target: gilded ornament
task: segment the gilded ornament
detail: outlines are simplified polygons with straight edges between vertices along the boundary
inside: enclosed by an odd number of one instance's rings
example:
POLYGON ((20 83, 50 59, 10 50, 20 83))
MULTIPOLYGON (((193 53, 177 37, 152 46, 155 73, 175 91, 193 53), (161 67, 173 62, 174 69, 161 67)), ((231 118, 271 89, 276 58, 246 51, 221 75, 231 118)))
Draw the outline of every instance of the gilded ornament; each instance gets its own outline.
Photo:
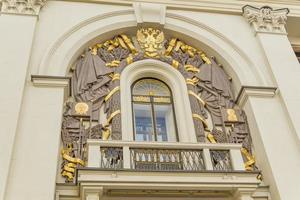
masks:
POLYGON ((248 172, 249 171, 253 170, 253 166, 255 163, 255 157, 249 153, 247 149, 245 148, 241 148, 241 150, 242 154, 246 157, 247 161, 245 163, 245 168, 248 172))
POLYGON ((194 86, 199 82, 199 79, 195 77, 191 79, 187 78, 186 81, 186 83, 194 86))
POLYGON ((114 75, 113 73, 112 80, 112 81, 119 80, 120 80, 120 74, 119 73, 115 73, 114 75))
POLYGON ((87 115, 87 113, 89 109, 88 103, 87 105, 85 102, 78 102, 80 103, 76 103, 75 108, 75 110, 76 114, 81 115, 87 115))
POLYGON ((207 136, 207 137, 211 144, 212 143, 217 143, 214 137, 210 132, 207 136))
POLYGON ((93 55, 97 55, 97 46, 95 46, 91 48, 91 54, 93 55))
POLYGON ((106 63, 106 66, 109 67, 118 67, 120 63, 120 61, 118 60, 114 60, 108 63, 106 63))
POLYGON ((127 64, 131 64, 133 62, 133 58, 132 55, 130 55, 126 58, 127 64))
POLYGON ((125 49, 129 49, 128 48, 125 43, 123 39, 121 37, 117 37, 117 39, 121 47, 125 49))
POLYGON ((132 42, 130 38, 128 38, 128 36, 124 34, 122 34, 120 35, 126 44, 129 48, 133 54, 137 53, 137 51, 132 42))
POLYGON ((104 128, 106 129, 102 131, 102 139, 104 140, 108 140, 109 136, 110 138, 111 132, 109 128, 104 128))
POLYGON ((184 66, 185 70, 189 72, 199 73, 200 71, 201 70, 192 65, 188 64, 184 66))
POLYGON ((172 62, 172 66, 176 69, 178 69, 179 65, 179 62, 173 59, 172 62))
POLYGON ((189 94, 193 96, 204 106, 206 105, 205 101, 200 98, 202 97, 200 97, 195 93, 191 90, 189 90, 188 93, 189 94))
POLYGON ((165 53, 166 56, 170 55, 170 54, 175 46, 176 44, 177 38, 172 38, 170 41, 166 50, 165 53))
POLYGON ((145 54, 146 57, 155 58, 159 58, 159 53, 162 49, 163 48, 164 34, 163 32, 157 29, 151 28, 142 28, 137 31, 137 39, 142 49, 144 50, 145 54))
POLYGON ((120 90, 120 87, 118 86, 116 87, 112 90, 110 92, 105 98, 106 99, 104 99, 106 103, 109 99, 110 99, 113 94, 120 90))
POLYGON ((119 110, 114 111, 112 114, 111 114, 107 120, 106 125, 105 123, 104 127, 108 127, 111 121, 116 115, 121 114, 121 111, 119 110))
POLYGON ((235 122, 239 120, 238 119, 237 117, 234 109, 228 109, 226 110, 227 114, 227 120, 231 122, 235 122))
POLYGON ((199 52, 200 56, 205 63, 207 64, 211 64, 211 62, 207 56, 206 55, 206 54, 201 51, 199 52))
POLYGON ((68 181, 73 181, 75 174, 75 170, 78 164, 82 166, 86 165, 85 164, 84 161, 78 158, 77 158, 70 156, 70 154, 72 150, 72 145, 69 145, 68 148, 64 149, 63 148, 61 152, 63 160, 67 161, 65 162, 67 163, 63 165, 61 174, 62 176, 67 178, 68 181))
POLYGON ((208 125, 205 119, 198 114, 193 113, 192 116, 194 118, 199 120, 204 124, 204 128, 206 128, 207 130, 208 126, 208 125))

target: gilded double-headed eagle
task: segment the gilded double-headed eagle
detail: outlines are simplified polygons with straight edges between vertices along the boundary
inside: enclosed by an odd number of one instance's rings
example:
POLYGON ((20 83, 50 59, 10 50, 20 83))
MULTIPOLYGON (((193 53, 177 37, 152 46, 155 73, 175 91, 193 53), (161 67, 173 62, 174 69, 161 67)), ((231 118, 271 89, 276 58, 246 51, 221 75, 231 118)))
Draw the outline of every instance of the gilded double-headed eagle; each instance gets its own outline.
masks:
POLYGON ((137 31, 137 39, 141 47, 144 51, 145 52, 145 56, 153 58, 158 58, 159 56, 159 52, 163 47, 164 37, 164 33, 158 29, 148 28, 146 29, 142 28, 137 31))

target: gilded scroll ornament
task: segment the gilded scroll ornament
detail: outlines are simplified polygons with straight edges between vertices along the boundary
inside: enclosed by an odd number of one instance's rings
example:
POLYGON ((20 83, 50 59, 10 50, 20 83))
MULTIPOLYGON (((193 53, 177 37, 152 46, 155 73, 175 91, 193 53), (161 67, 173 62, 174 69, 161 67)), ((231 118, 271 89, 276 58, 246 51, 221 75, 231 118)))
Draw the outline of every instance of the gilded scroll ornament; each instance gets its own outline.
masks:
POLYGON ((188 93, 189 94, 193 96, 204 106, 206 105, 205 101, 200 98, 202 97, 200 97, 195 93, 191 90, 189 90, 188 93))
POLYGON ((193 112, 192 117, 199 120, 203 123, 205 128, 207 129, 208 127, 208 125, 205 119, 199 115, 194 113, 193 112))
POLYGON ((124 41, 129 48, 133 54, 137 53, 137 50, 133 44, 131 40, 127 35, 123 34, 121 34, 121 36, 124 41))
POLYGON ((166 56, 169 56, 171 52, 175 46, 176 44, 177 38, 172 38, 170 41, 166 50, 165 53, 166 56))
POLYGON ((187 84, 191 85, 196 86, 196 85, 199 81, 199 79, 195 77, 191 79, 189 78, 186 79, 186 84, 187 84))
POLYGON ((68 148, 64 149, 63 148, 61 152, 62 156, 62 157, 65 162, 65 163, 62 168, 61 174, 64 178, 65 176, 69 182, 72 182, 74 178, 75 174, 75 170, 78 164, 79 165, 83 166, 85 165, 84 161, 78 158, 70 156, 70 154, 72 150, 72 145, 69 145, 68 148))
POLYGON ((159 53, 162 49, 163 48, 164 34, 163 32, 157 29, 151 28, 142 28, 137 31, 137 39, 142 49, 144 50, 145 54, 146 57, 155 58, 159 58, 159 53))
POLYGON ((246 157, 247 161, 245 163, 245 169, 248 171, 254 170, 253 169, 255 162, 255 157, 249 153, 249 152, 246 148, 242 148, 241 150, 242 154, 246 157))
POLYGON ((210 60, 206 55, 206 54, 200 51, 199 53, 202 59, 203 60, 204 60, 206 64, 212 64, 210 60))
POLYGON ((185 70, 189 72, 194 72, 197 73, 195 72, 199 73, 200 71, 200 69, 199 69, 194 66, 190 64, 188 64, 184 66, 185 70))
POLYGON ((112 67, 118 67, 120 63, 120 61, 118 60, 114 60, 105 64, 107 65, 105 66, 112 67))
POLYGON ((106 96, 104 100, 105 100, 105 102, 109 100, 112 96, 113 95, 120 90, 120 87, 118 86, 116 87, 112 90, 111 90, 107 96, 106 96))
POLYGON ((119 73, 115 73, 114 75, 113 73, 112 80, 112 81, 119 80, 120 80, 120 74, 119 73))

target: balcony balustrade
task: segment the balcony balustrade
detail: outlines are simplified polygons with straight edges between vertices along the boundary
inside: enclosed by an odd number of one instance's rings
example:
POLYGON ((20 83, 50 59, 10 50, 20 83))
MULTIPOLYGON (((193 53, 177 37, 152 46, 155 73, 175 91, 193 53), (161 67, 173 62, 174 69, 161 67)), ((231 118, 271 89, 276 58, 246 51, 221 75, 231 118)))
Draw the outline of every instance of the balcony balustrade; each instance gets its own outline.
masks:
POLYGON ((117 170, 121 170, 125 169, 137 171, 177 171, 185 172, 192 171, 196 172, 207 171, 243 171, 245 170, 242 156, 240 151, 241 145, 239 144, 216 144, 194 143, 183 143, 149 142, 121 141, 110 141, 88 140, 88 162, 87 167, 93 168, 117 170))

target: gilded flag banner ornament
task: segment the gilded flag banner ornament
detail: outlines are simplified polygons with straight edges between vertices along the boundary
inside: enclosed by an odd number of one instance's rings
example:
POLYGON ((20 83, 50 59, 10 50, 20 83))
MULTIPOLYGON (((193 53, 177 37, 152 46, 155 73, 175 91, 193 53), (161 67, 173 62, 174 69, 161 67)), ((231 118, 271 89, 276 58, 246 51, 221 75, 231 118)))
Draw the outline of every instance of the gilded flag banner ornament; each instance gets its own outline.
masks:
MULTIPOLYGON (((77 60, 70 72, 72 76, 72 97, 65 102, 61 134, 63 146, 62 155, 62 176, 66 178, 66 182, 74 182, 76 168, 84 167, 86 156, 86 139, 113 140, 122 140, 121 115, 122 110, 120 100, 120 80, 122 71, 130 64, 143 59, 155 59, 166 63, 180 72, 186 81, 196 136, 199 143, 238 143, 242 144, 241 152, 244 158, 246 171, 255 169, 255 161, 251 146, 251 139, 245 112, 234 102, 231 86, 231 79, 214 57, 209 57, 199 48, 192 46, 178 38, 166 36, 162 29, 150 28, 139 28, 135 35, 124 34, 117 35, 110 39, 93 45, 86 49, 77 60)), ((212 156, 218 160, 221 154, 217 150, 212 156)), ((147 99, 141 96, 139 100, 147 102, 147 99)), ((163 97, 156 100, 164 103, 163 97)))

